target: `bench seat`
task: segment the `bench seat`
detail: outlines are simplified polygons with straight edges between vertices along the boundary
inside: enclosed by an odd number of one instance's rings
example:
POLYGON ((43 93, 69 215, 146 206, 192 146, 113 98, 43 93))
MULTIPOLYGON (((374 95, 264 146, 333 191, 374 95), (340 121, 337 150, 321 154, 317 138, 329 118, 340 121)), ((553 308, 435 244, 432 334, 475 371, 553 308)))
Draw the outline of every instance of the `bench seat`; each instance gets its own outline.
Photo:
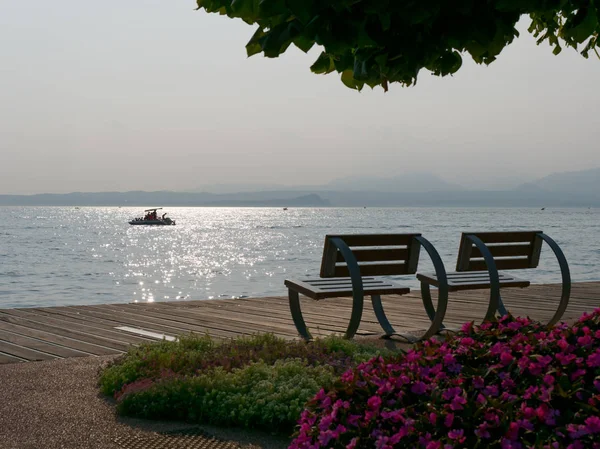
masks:
MULTIPOLYGON (((468 272, 451 272, 447 273, 448 287, 448 291, 472 290, 490 288, 490 276, 488 271, 470 271, 468 272)), ((506 273, 498 272, 500 284, 500 288, 513 287, 518 287, 522 288, 530 286, 530 282, 526 280, 518 278, 506 273)), ((418 273, 416 278, 420 281, 435 287, 439 287, 439 282, 435 273, 418 273)))
MULTIPOLYGON (((328 298, 341 297, 352 297, 353 293, 352 282, 351 278, 345 277, 339 277, 335 278, 311 278, 296 280, 285 280, 285 284, 287 288, 298 292, 310 298, 317 300, 328 298)), ((393 281, 383 277, 362 277, 363 289, 364 295, 388 295, 392 294, 403 295, 410 292, 410 288, 402 286, 393 281)))

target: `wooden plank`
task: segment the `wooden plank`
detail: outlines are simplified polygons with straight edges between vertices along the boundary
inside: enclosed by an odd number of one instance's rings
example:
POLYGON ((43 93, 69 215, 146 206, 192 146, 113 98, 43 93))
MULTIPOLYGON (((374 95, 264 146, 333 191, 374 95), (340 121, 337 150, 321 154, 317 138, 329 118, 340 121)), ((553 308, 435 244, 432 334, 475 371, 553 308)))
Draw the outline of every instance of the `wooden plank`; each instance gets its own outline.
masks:
MULTIPOLYGON (((212 335, 228 337, 234 337, 241 334, 249 335, 261 331, 251 326, 231 326, 226 317, 216 320, 192 320, 185 316, 177 318, 166 319, 160 314, 139 308, 149 304, 139 303, 130 308, 132 310, 115 309, 113 305, 93 306, 85 306, 94 309, 95 314, 101 313, 110 316, 118 316, 119 320, 126 319, 135 323, 138 327, 149 330, 153 330, 156 325, 170 326, 180 328, 179 333, 190 332, 205 334, 207 332, 212 335)), ((273 332, 278 336, 279 332, 273 332)), ((84 312, 89 313, 89 310, 84 312)))
MULTIPOLYGON (((404 261, 408 258, 409 250, 406 248, 390 249, 380 248, 382 249, 360 248, 356 248, 352 250, 352 252, 358 262, 394 261, 404 261)), ((345 259, 339 251, 337 253, 337 262, 345 262, 345 259)))
MULTIPOLYGON (((533 248, 531 244, 503 244, 501 245, 487 245, 487 246, 491 253, 495 258, 498 257, 525 256, 529 257, 531 254, 533 248)), ((483 258, 481 251, 475 245, 472 249, 471 258, 483 258)))
POLYGON ((5 314, 0 311, 0 320, 30 328, 48 332, 52 334, 59 335, 106 348, 114 350, 111 353, 123 352, 129 350, 130 344, 101 337, 98 337, 88 332, 83 332, 72 329, 75 325, 69 328, 60 327, 48 325, 43 322, 28 319, 5 314))
POLYGON ((5 315, 13 316, 22 318, 32 322, 51 326, 55 328, 66 329, 73 331, 78 331, 78 334, 82 334, 102 339, 104 341, 113 341, 123 347, 127 347, 151 341, 154 341, 147 338, 132 336, 116 330, 112 327, 105 326, 104 328, 100 325, 96 325, 62 315, 63 316, 54 317, 50 314, 46 312, 36 311, 32 313, 27 309, 0 309, 0 316, 5 315))
POLYGON ((0 352, 0 365, 4 364, 17 363, 21 363, 27 360, 23 359, 4 353, 0 352))
MULTIPOLYGON (((185 312, 186 317, 164 310, 156 311, 162 314, 167 314, 173 319, 188 319, 192 322, 207 320, 215 321, 225 319, 222 317, 227 316, 227 322, 239 328, 246 328, 253 331, 253 333, 267 332, 271 332, 277 335, 285 335, 295 337, 298 333, 291 319, 287 322, 279 322, 268 316, 257 316, 248 314, 243 310, 236 311, 232 310, 228 310, 226 315, 220 311, 212 309, 203 309, 202 311, 198 310, 188 311, 185 312)), ((325 328, 341 332, 345 331, 345 327, 335 325, 331 323, 327 323, 325 328)))
POLYGON ((61 357, 50 354, 43 352, 38 351, 18 345, 2 339, 0 335, 0 350, 5 354, 25 360, 30 361, 43 361, 48 360, 59 359, 63 357, 61 357))
POLYGON ((52 317, 62 321, 63 320, 69 323, 79 323, 83 326, 90 326, 91 328, 120 333, 120 338, 133 343, 140 344, 146 342, 156 341, 151 339, 139 336, 133 336, 122 332, 115 329, 115 325, 114 321, 106 320, 99 318, 83 315, 76 311, 72 311, 64 307, 51 307, 47 308, 26 309, 28 311, 33 310, 37 314, 41 314, 52 317))
POLYGON ((141 304, 136 306, 136 310, 141 310, 144 312, 138 312, 145 316, 158 317, 166 317, 174 321, 192 324, 216 323, 217 322, 226 323, 230 328, 237 329, 245 328, 249 331, 258 332, 270 332, 295 333, 295 329, 293 323, 285 324, 279 324, 275 323, 266 315, 259 319, 254 319, 243 312, 228 311, 226 315, 222 311, 206 308, 201 311, 195 310, 185 310, 167 311, 159 309, 151 305, 145 305, 141 304))
MULTIPOLYGON (((359 266, 361 276, 379 276, 402 275, 407 274, 407 265, 403 263, 387 263, 385 264, 375 264, 365 265, 363 264, 359 266)), ((337 264, 334 271, 334 277, 346 277, 350 276, 348 268, 345 264, 337 264)))
POLYGON ((411 244, 414 237, 422 235, 415 233, 410 234, 356 234, 334 235, 326 235, 326 240, 333 238, 341 238, 349 247, 370 246, 407 246, 411 244))
MULTIPOLYGON (((37 339, 3 330, 0 330, 0 340, 6 342, 25 348, 45 353, 51 355, 61 357, 76 357, 89 356, 90 354, 65 347, 48 343, 37 339)), ((7 351, 3 345, 1 350, 10 354, 14 353, 7 351)))
POLYGON ((123 352, 108 347, 92 344, 57 334, 4 321, 0 321, 0 330, 5 331, 24 336, 33 338, 67 348, 81 353, 85 355, 109 355, 123 352))
MULTIPOLYGON (((524 269, 530 268, 530 261, 527 259, 518 259, 505 259, 495 260, 496 268, 499 270, 524 269)), ((471 259, 468 266, 467 271, 480 271, 488 269, 485 261, 481 260, 475 260, 471 259)))
POLYGON ((535 235, 543 231, 507 231, 501 232, 466 232, 462 234, 474 235, 481 239, 485 243, 516 243, 525 242, 529 243, 533 242, 535 235))
MULTIPOLYGON (((192 325, 180 322, 151 317, 144 315, 132 310, 131 313, 122 311, 118 315, 111 310, 98 306, 70 306, 68 307, 79 311, 80 314, 113 321, 115 327, 119 326, 128 325, 151 331, 159 331, 171 335, 187 334, 193 332, 201 335, 208 333, 212 336, 218 337, 222 336, 227 338, 239 335, 234 332, 228 332, 218 328, 219 327, 211 328, 192 325)), ((240 333, 248 334, 250 333, 240 328, 240 333)), ((218 326, 217 322, 214 326, 218 326)))

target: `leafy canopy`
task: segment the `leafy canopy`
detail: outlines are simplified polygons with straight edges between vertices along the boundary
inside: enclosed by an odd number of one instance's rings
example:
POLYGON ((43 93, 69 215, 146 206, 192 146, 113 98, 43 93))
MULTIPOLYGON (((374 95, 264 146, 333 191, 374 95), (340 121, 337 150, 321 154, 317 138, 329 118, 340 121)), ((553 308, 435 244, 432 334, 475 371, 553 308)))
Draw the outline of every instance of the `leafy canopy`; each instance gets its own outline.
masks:
POLYGON ((538 44, 547 40, 557 55, 565 45, 577 48, 583 44, 581 54, 587 58, 590 50, 596 51, 600 29, 600 0, 197 0, 198 9, 242 19, 249 24, 257 24, 258 28, 246 46, 248 56, 262 52, 267 57, 279 57, 292 43, 307 53, 316 43, 324 49, 311 68, 314 73, 324 74, 336 71, 340 73, 342 82, 348 87, 360 90, 366 85, 373 87, 381 85, 386 91, 390 82, 397 82, 408 87, 416 82, 419 71, 424 68, 439 76, 454 74, 462 65, 462 54, 467 53, 478 63, 488 64, 494 61, 503 48, 512 42, 519 34, 515 27, 521 15, 528 14, 532 20, 529 30, 537 39, 538 44))

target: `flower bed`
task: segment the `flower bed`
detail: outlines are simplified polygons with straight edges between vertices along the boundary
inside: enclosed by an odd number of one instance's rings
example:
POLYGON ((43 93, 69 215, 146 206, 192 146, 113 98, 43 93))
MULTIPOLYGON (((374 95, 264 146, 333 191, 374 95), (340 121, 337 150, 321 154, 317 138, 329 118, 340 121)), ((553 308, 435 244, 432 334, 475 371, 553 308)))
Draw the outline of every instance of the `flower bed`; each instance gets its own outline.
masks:
POLYGON ((185 336, 176 342, 160 342, 143 345, 118 358, 102 371, 99 382, 102 392, 117 398, 117 409, 121 414, 153 419, 173 419, 245 427, 259 427, 291 433, 306 403, 323 386, 329 387, 339 375, 357 364, 385 351, 335 337, 320 339, 310 344, 288 341, 266 334, 233 340, 219 345, 208 337, 185 336))
POLYGON ((600 449, 600 308, 592 314, 584 314, 574 326, 562 324, 551 329, 526 319, 507 316, 495 323, 487 322, 477 326, 471 323, 464 325, 460 333, 442 342, 431 339, 416 347, 404 356, 378 357, 344 373, 334 387, 321 389, 302 413, 297 434, 290 448, 376 448, 380 449, 403 448, 441 449, 460 448, 486 448, 517 449, 533 448, 600 449))

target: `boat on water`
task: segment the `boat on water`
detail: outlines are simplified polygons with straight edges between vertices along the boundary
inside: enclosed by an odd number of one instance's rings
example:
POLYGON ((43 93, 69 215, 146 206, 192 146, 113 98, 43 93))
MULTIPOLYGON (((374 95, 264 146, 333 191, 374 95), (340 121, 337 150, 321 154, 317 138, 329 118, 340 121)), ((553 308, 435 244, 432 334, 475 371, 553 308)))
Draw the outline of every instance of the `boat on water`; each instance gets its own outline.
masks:
POLYGON ((163 213, 159 218, 157 211, 163 208, 154 208, 150 209, 144 210, 145 213, 143 217, 140 217, 133 219, 128 223, 131 225, 157 225, 161 226, 166 225, 176 225, 175 221, 168 217, 166 217, 167 213, 163 213))

